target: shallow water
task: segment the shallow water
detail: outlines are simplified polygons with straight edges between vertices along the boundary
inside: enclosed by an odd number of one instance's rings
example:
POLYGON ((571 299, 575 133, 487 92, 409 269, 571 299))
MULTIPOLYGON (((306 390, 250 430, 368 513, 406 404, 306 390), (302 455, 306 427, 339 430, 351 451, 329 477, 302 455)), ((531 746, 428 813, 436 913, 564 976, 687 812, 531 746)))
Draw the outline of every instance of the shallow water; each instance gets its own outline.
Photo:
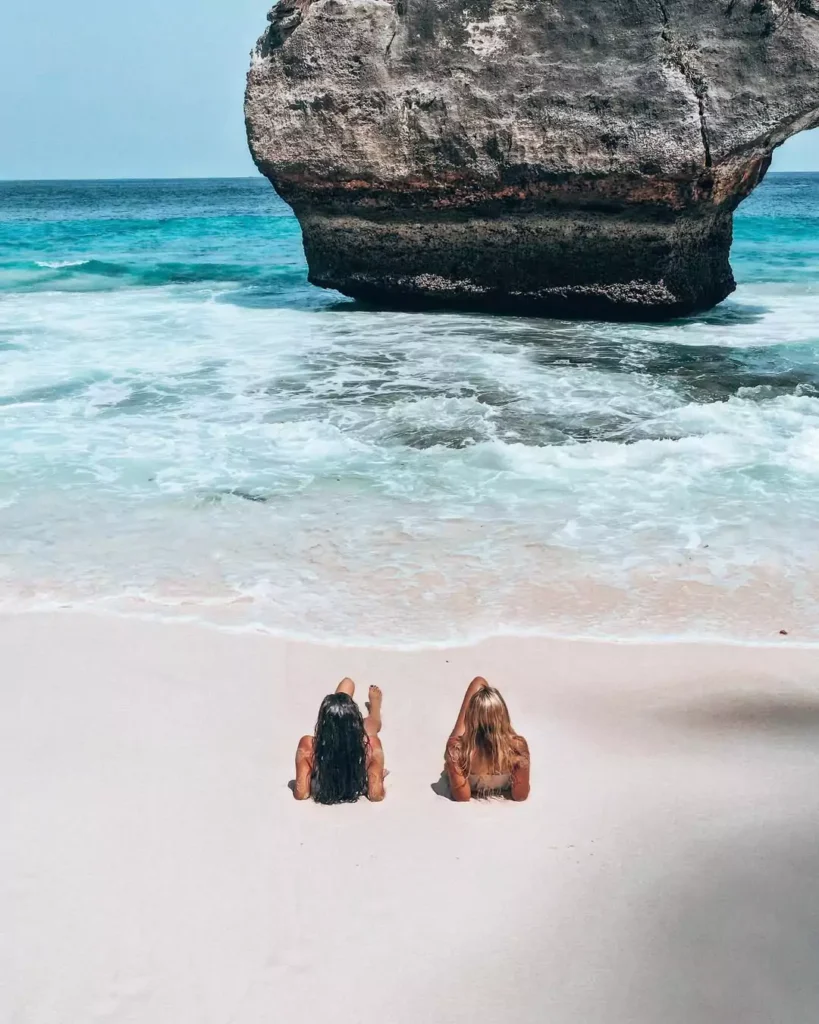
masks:
POLYGON ((627 325, 446 314, 375 312, 307 284, 298 224, 263 180, 88 183, 0 183, 0 606, 18 608, 60 604, 200 617, 230 626, 259 625, 282 632, 393 643, 456 640, 497 631, 630 636, 709 636, 749 639, 819 640, 816 577, 819 558, 819 175, 772 175, 737 213, 733 263, 740 287, 733 297, 708 314, 663 325, 627 325))

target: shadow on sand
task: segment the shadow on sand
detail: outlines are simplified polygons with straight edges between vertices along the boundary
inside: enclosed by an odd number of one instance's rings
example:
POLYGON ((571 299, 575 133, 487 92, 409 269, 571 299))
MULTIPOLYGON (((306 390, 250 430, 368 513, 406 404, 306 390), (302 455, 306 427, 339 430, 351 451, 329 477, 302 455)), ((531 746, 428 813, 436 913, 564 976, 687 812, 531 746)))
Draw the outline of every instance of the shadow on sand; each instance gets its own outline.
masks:
POLYGON ((701 731, 712 731, 721 733, 808 734, 819 732, 819 697, 808 694, 783 693, 756 694, 716 694, 705 699, 660 710, 655 716, 668 725, 701 731))
POLYGON ((439 778, 431 784, 430 789, 438 796, 450 800, 452 799, 451 791, 448 777, 445 771, 442 771, 439 778))
POLYGON ((819 908, 819 835, 810 827, 776 829, 770 822, 724 844, 705 843, 687 866, 683 877, 657 893, 650 925, 650 951, 634 990, 643 989, 628 1020, 672 1024, 802 1024, 819 1020, 819 908))

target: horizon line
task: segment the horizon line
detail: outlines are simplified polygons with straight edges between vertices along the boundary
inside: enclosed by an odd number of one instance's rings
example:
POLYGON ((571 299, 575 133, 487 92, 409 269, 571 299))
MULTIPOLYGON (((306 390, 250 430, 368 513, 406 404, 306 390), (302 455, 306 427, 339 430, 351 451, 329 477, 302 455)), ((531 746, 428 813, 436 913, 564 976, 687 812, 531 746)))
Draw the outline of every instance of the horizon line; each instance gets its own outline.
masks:
POLYGON ((256 178, 267 180, 261 173, 256 174, 234 175, 181 175, 167 176, 159 175, 86 177, 9 178, 0 176, 0 183, 33 183, 50 182, 54 183, 107 182, 167 181, 217 181, 248 180, 256 178))
MULTIPOLYGON (((259 172, 255 174, 233 175, 130 176, 122 177, 115 176, 107 177, 81 177, 7 178, 0 176, 0 184, 77 183, 97 183, 166 182, 197 181, 235 181, 256 179, 270 182, 264 175, 259 172)), ((819 175, 819 168, 814 169, 778 170, 770 170, 766 173, 766 177, 774 175, 795 175, 814 174, 819 175)))

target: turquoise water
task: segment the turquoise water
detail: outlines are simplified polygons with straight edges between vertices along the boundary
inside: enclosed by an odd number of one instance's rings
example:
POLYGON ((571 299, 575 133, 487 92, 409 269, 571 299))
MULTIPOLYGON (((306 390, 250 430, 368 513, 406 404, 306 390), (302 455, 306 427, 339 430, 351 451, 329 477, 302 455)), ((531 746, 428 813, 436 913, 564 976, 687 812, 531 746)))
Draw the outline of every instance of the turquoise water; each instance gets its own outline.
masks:
POLYGON ((263 180, 0 184, 0 608, 70 606, 177 616, 306 635, 397 643, 454 640, 501 631, 624 636, 673 635, 768 639, 819 640, 815 577, 819 558, 819 175, 772 175, 738 211, 733 259, 739 291, 709 314, 664 325, 628 325, 373 311, 308 285, 297 222, 263 180))

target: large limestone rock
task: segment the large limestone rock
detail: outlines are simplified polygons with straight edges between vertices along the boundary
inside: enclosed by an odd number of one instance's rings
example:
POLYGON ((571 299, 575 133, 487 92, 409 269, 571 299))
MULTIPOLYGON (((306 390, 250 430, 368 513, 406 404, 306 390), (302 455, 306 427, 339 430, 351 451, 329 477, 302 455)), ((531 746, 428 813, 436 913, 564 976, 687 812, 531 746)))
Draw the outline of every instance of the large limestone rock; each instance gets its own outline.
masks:
POLYGON ((729 261, 733 210, 764 176, 773 149, 793 133, 819 124, 819 0, 281 0, 253 54, 246 95, 247 137, 257 165, 300 218, 312 282, 361 298, 401 305, 428 304, 569 315, 662 318, 708 308, 735 288, 729 261))

